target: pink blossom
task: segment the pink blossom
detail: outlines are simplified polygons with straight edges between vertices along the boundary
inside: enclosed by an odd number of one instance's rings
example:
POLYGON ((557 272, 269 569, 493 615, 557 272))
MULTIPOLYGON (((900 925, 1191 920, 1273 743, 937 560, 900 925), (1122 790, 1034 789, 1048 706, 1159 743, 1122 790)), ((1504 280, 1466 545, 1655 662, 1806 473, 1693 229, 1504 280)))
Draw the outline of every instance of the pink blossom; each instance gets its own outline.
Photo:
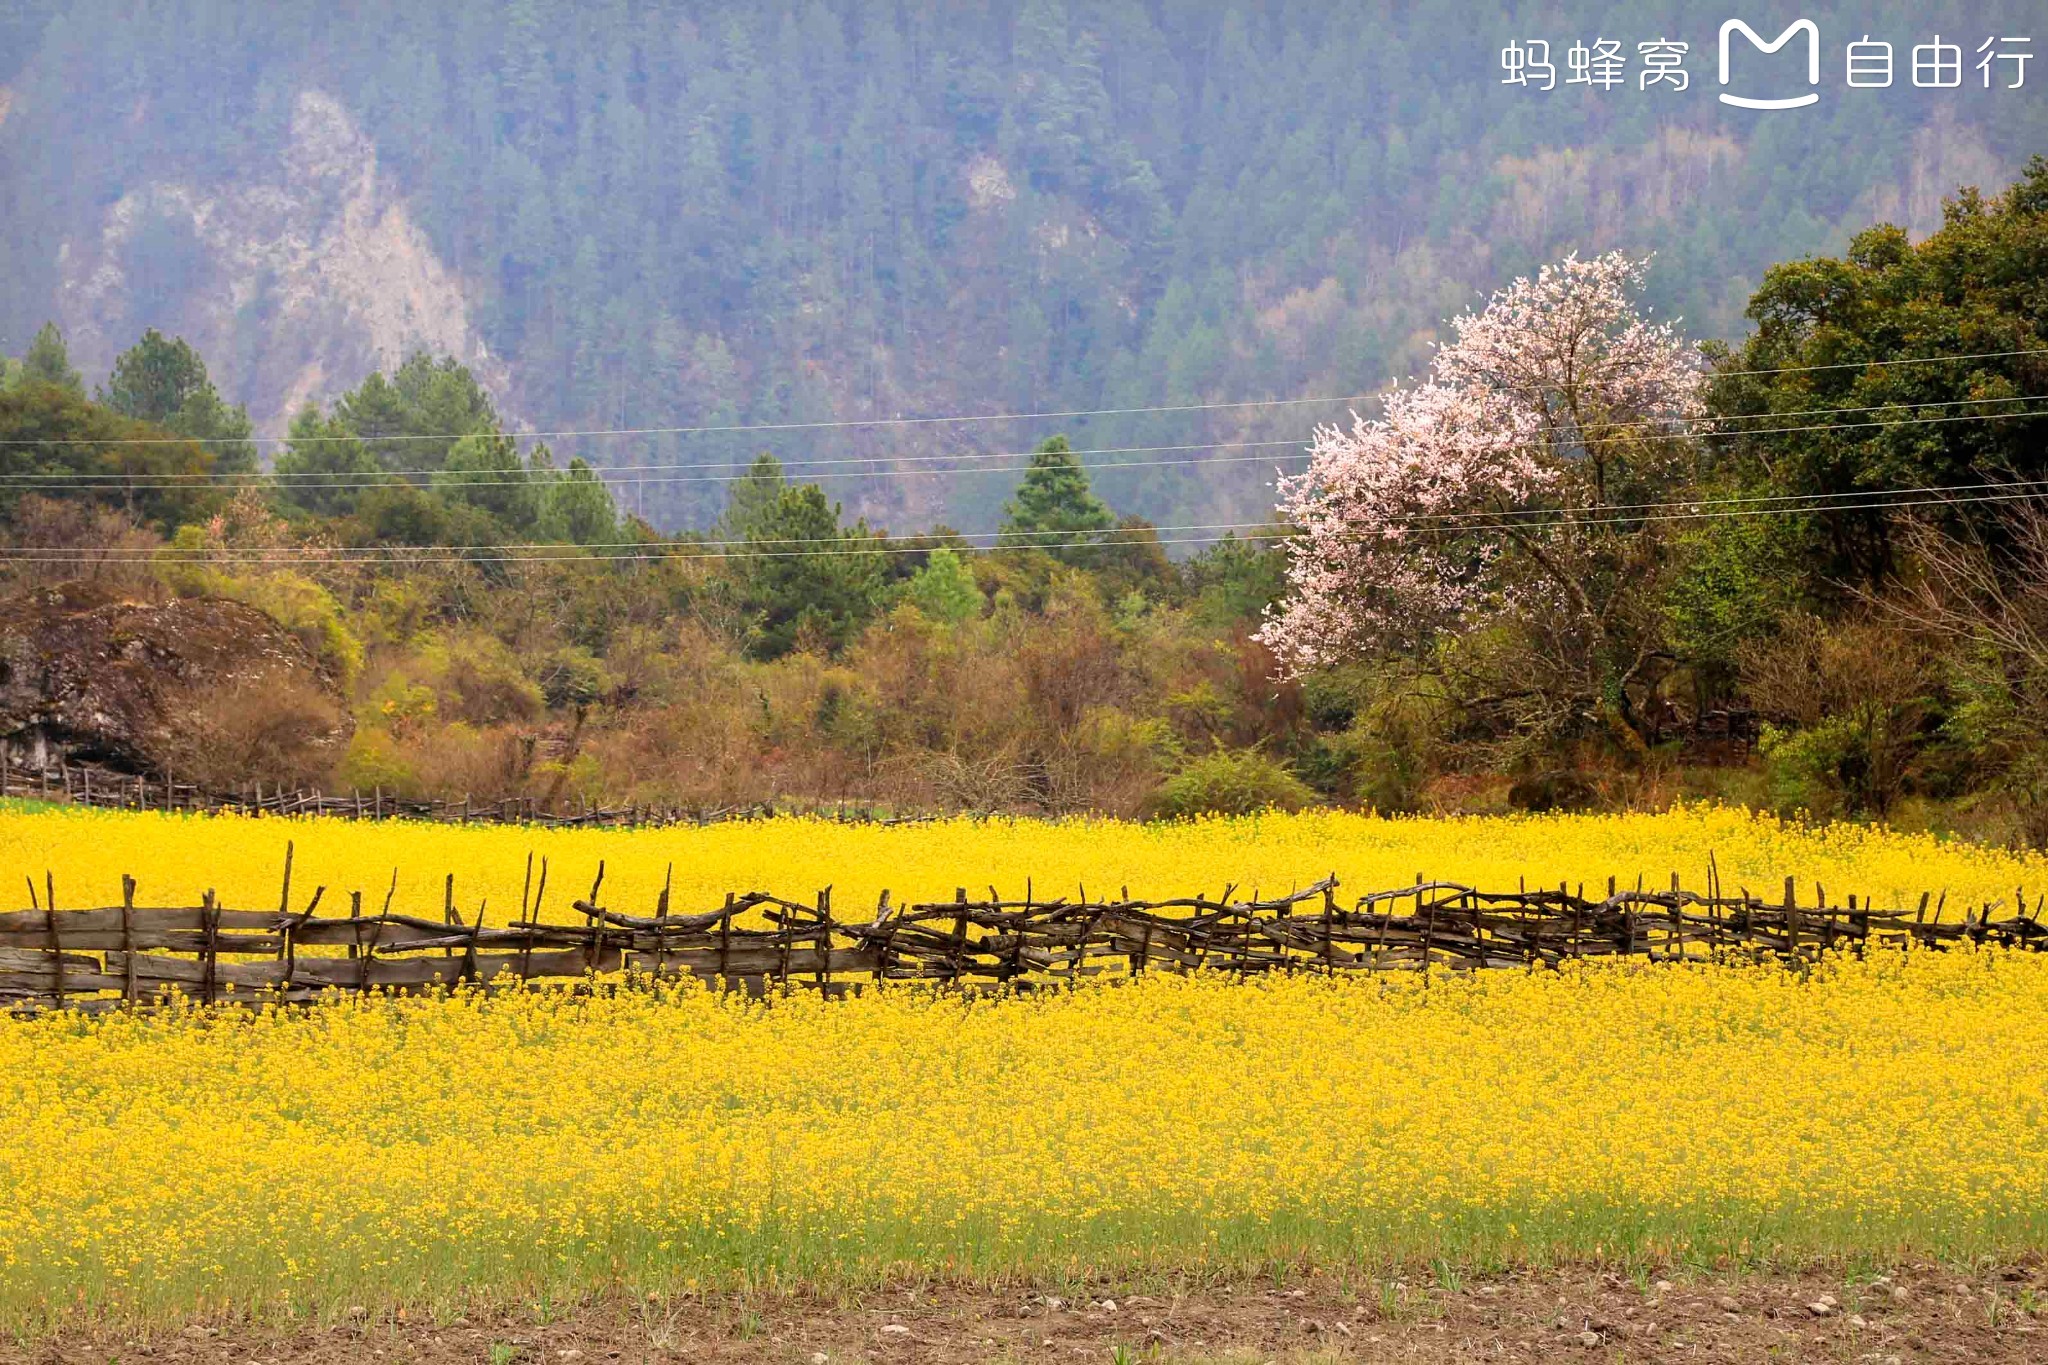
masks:
POLYGON ((1455 340, 1437 350, 1424 382, 1383 395, 1384 416, 1317 429, 1307 472, 1282 480, 1280 509, 1303 533, 1290 543, 1289 595, 1260 633, 1287 667, 1296 671, 1458 630, 1515 600, 1541 597, 1600 614, 1572 566, 1601 538, 1633 533, 1612 511, 1614 490, 1668 482, 1690 456, 1680 437, 1699 413, 1702 373, 1691 350, 1673 326, 1647 322, 1634 304, 1648 263, 1614 252, 1583 262, 1574 255, 1496 293, 1484 310, 1452 320, 1455 340))

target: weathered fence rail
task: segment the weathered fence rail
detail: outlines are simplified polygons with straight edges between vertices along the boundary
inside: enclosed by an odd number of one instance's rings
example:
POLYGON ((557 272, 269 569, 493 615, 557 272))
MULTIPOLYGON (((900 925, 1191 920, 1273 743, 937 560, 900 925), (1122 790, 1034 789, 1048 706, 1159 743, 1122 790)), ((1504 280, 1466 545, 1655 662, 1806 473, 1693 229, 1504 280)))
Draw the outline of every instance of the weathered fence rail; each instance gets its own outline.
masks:
POLYGON ((552 828, 702 825, 792 813, 841 823, 892 825, 924 823, 935 816, 898 814, 864 803, 755 802, 691 807, 661 804, 594 805, 581 800, 510 797, 494 800, 404 798, 377 787, 343 794, 254 783, 241 791, 219 791, 161 776, 143 776, 83 762, 27 767, 8 758, 5 746, 0 744, 0 797, 48 800, 101 809, 239 813, 281 816, 319 816, 366 820, 405 819, 468 824, 523 824, 552 828))
POLYGON ((210 891, 196 907, 141 907, 126 876, 121 905, 57 910, 53 879, 29 887, 32 908, 0 914, 0 1007, 112 1009, 180 996, 204 1002, 305 1002, 334 993, 423 990, 621 975, 698 979, 756 993, 799 987, 837 993, 890 981, 1034 987, 1152 970, 1340 973, 1440 966, 1465 969, 1542 966, 1589 958, 1807 960, 1829 950, 1992 943, 2036 951, 2048 946, 2048 929, 2016 890, 2014 911, 2000 919, 2001 901, 1955 915, 1926 895, 1913 910, 1830 903, 1822 887, 1803 906, 1790 879, 1780 900, 1672 889, 1490 891, 1426 880, 1340 904, 1334 875, 1282 897, 1193 896, 1151 901, 1130 898, 973 896, 893 906, 886 891, 871 917, 837 918, 829 888, 806 902, 759 891, 730 895, 713 909, 678 914, 665 887, 649 914, 631 914, 604 904, 602 863, 588 895, 572 902, 583 923, 542 922, 548 866, 529 863, 519 919, 497 927, 463 920, 448 876, 438 916, 393 912, 391 892, 368 914, 360 891, 348 895, 348 914, 319 915, 326 888, 292 911, 289 851, 278 910, 224 909, 210 891))

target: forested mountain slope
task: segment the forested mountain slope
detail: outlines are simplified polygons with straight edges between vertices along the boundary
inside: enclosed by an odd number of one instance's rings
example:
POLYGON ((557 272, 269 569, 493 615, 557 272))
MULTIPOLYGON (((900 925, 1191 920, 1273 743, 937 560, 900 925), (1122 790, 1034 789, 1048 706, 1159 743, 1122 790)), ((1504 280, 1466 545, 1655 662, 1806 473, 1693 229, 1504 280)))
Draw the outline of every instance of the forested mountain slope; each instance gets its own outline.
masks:
MULTIPOLYGON (((2038 63, 2025 89, 1915 91, 1903 75, 1907 49, 1938 32, 1972 49, 1988 34, 2032 34, 2039 8, 2022 2, 1813 6, 1829 68, 1818 107, 1770 115, 1716 102, 1714 13, 1674 3, 1438 6, 1029 0, 935 6, 860 0, 398 4, 0 0, 0 352, 17 352, 46 316, 61 322, 89 379, 149 325, 189 337, 263 433, 420 346, 465 360, 523 425, 542 430, 818 422, 911 414, 1088 409, 1363 393, 1418 368, 1438 320, 1511 275, 1570 248, 1656 250, 1655 301, 1699 335, 1729 336, 1764 264, 1841 244, 1875 216, 1928 231, 1957 183, 2001 184, 2048 142, 2038 63), (1498 54, 1509 39, 1619 39, 1632 60, 1624 89, 1503 87, 1498 54), (1894 42, 1903 70, 1890 90, 1843 90, 1840 48, 1865 31, 1894 42), (1636 88, 1635 44, 1662 37, 1690 43, 1688 91, 1636 88)), ((1113 505, 1174 526, 1256 518, 1269 506, 1273 458, 1340 407, 1302 405, 1057 422, 1081 449, 1116 449, 1096 483, 1113 505), (1191 478, 1186 455, 1220 461, 1191 478)), ((806 473, 802 461, 1026 450, 1052 423, 555 438, 556 453, 628 471, 621 502, 666 525, 705 525, 725 501, 720 469, 638 468, 744 460, 765 443, 806 473)), ((898 470, 825 482, 850 507, 895 525, 991 526, 1015 476, 898 470)), ((1754 14, 1766 36, 1793 16, 1754 14)))

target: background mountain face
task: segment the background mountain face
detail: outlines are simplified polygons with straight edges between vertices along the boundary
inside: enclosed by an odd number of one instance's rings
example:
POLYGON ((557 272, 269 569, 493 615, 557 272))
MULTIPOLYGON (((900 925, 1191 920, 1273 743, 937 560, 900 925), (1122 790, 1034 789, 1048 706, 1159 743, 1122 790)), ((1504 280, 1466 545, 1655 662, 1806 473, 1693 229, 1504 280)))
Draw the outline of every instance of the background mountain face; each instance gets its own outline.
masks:
MULTIPOLYGON (((1794 114, 1748 114, 1716 103, 1715 38, 1722 19, 1743 16, 1768 35, 1795 16, 1667 4, 1437 5, 1056 0, 929 5, 832 0, 364 3, 255 0, 0 0, 0 351, 18 351, 44 317, 58 318, 90 377, 150 324, 188 337, 264 432, 421 345, 469 362, 521 424, 541 430, 816 422, 923 413, 1051 411, 1366 393, 1419 367, 1439 321, 1511 275, 1570 248, 1657 250, 1656 302, 1701 335, 1730 335, 1765 263, 1838 246, 1876 217, 1929 231, 1955 184, 1999 185, 2048 143, 2048 66, 2034 62, 2026 89, 1937 91, 1843 89, 1841 45, 1868 32, 1906 50, 1938 33, 1972 47, 1994 33, 2048 38, 2035 3, 1823 5, 1824 101, 1794 114), (1500 84, 1499 51, 1510 38, 1601 38, 1688 41, 1689 91, 1529 92, 1500 84)), ((1111 503, 1171 525, 1257 518, 1288 446, 1342 403, 1122 418, 553 440, 601 466, 696 465, 625 475, 621 499, 662 525, 705 525, 723 502, 722 468, 769 444, 804 475, 803 461, 1021 450, 1054 428, 1132 468, 1097 474, 1111 503)), ((899 468, 889 477, 827 478, 835 497, 892 525, 990 526, 1015 474, 934 476, 899 468)))

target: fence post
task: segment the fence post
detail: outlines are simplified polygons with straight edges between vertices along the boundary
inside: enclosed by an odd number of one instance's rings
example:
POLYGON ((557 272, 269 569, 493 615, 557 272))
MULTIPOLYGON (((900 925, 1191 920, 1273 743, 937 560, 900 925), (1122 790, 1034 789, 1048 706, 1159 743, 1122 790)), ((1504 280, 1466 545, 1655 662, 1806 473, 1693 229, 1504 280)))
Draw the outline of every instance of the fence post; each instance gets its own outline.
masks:
MULTIPOLYGON (((655 977, 657 981, 664 977, 666 969, 666 957, 668 949, 668 938, 665 924, 658 924, 656 930, 656 956, 655 977)), ((658 899, 656 921, 665 921, 670 914, 673 861, 666 866, 664 885, 658 899)))
POLYGON ((605 942, 605 926, 599 906, 598 898, 605 872, 604 860, 600 860, 588 901, 591 911, 591 944, 587 960, 587 969, 593 973, 599 969, 605 942))
POLYGON ((202 1002, 210 1006, 214 1000, 217 972, 217 941, 219 914, 214 890, 210 888, 204 894, 202 908, 203 940, 202 973, 202 1002))
POLYGON ((478 958, 478 941, 482 930, 487 899, 480 901, 478 912, 474 924, 470 929, 463 970, 463 976, 471 985, 480 984, 478 958))
POLYGON ((735 898, 733 893, 727 892, 725 900, 724 910, 720 926, 720 937, 718 963, 718 976, 721 990, 729 989, 729 958, 731 927, 735 898))
POLYGON ((955 983, 959 983, 964 976, 967 939, 967 893, 963 886, 956 889, 957 912, 955 917, 954 934, 956 942, 951 955, 952 976, 955 983))
MULTIPOLYGON (((453 891, 453 872, 446 874, 444 885, 444 925, 460 927, 462 922, 455 909, 453 891)), ((452 944, 444 946, 444 957, 453 957, 452 944)))
MULTIPOLYGON (((815 980, 822 996, 829 996, 831 943, 830 919, 831 889, 828 885, 818 893, 817 907, 818 927, 817 932, 818 966, 815 980)), ((663 891, 664 907, 666 902, 666 890, 663 891)))
POLYGON ((124 874, 122 878, 123 901, 122 910, 122 940, 124 960, 124 1001, 131 1010, 136 1000, 136 982, 137 974, 132 926, 132 914, 136 882, 132 876, 124 874))
MULTIPOLYGON (((1794 958, 1798 957, 1800 933, 1799 915, 1796 899, 1796 885, 1794 877, 1788 876, 1785 880, 1785 916, 1788 950, 1794 958)), ((1825 894, 1816 884, 1819 898, 1817 903, 1821 909, 1825 910, 1825 894)))
POLYGON ((1327 973, 1333 976, 1336 970, 1333 943, 1333 921, 1337 912, 1334 893, 1337 881, 1334 869, 1327 878, 1323 893, 1322 926, 1322 951, 1327 973))
MULTIPOLYGON (((385 921, 381 914, 373 925, 370 941, 364 946, 360 962, 359 989, 366 997, 372 987, 372 979, 375 951, 380 941, 385 921)), ((396 872, 394 871, 393 889, 395 890, 396 872)), ((388 896, 385 909, 388 914, 389 901, 388 896)))
MULTIPOLYGON (((47 930, 52 958, 53 1001, 60 1006, 64 1003, 67 988, 66 983, 62 948, 53 890, 46 897, 45 911, 47 930)), ((53 887, 53 883, 46 882, 47 886, 53 887)))
MULTIPOLYGON (((1436 914, 1436 906, 1433 899, 1429 904, 1424 930, 1422 948, 1422 960, 1425 976, 1432 961, 1433 937, 1436 914)), ((1416 889, 1415 893, 1418 913, 1422 910, 1424 877, 1419 871, 1416 875, 1416 889)))

